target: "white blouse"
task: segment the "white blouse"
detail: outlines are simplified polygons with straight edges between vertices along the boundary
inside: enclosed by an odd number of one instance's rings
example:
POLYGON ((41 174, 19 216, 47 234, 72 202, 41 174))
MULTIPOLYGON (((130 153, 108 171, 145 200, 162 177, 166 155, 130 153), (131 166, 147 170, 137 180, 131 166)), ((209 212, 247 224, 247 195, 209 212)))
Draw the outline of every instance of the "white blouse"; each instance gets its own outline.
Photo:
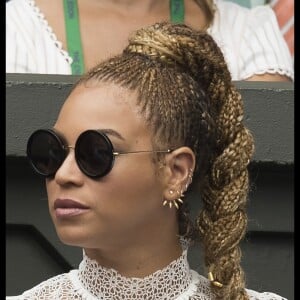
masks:
MULTIPOLYGON (((292 59, 286 43, 280 31, 275 14, 269 6, 260 6, 250 9, 243 7, 231 2, 219 0, 215 0, 217 10, 214 22, 207 31, 213 36, 223 52, 233 80, 243 80, 255 74, 274 73, 285 75, 293 79, 294 73, 292 59)), ((11 0, 6 3, 6 73, 33 73, 56 74, 71 74, 71 67, 72 59, 66 50, 62 48, 62 43, 57 38, 47 21, 33 0, 11 0)))
POLYGON ((214 23, 208 30, 222 50, 232 76, 233 80, 244 80, 255 74, 273 73, 278 73, 294 79, 293 61, 286 42, 280 30, 275 13, 270 6, 266 5, 262 6, 257 6, 251 9, 237 5, 238 4, 228 1, 216 0, 217 11, 215 15, 214 23))
MULTIPOLYGON (((210 300, 215 299, 211 291, 209 280, 194 271, 190 269, 187 257, 187 248, 185 245, 182 254, 182 255, 164 268, 144 278, 126 278, 113 269, 110 269, 100 266, 96 261, 89 258, 83 252, 83 259, 79 266, 79 269, 71 270, 70 272, 55 276, 26 291, 22 295, 16 296, 7 296, 5 300, 51 300, 55 299, 72 300, 131 300, 135 299, 160 300, 210 300)), ((262 293, 247 289, 247 292, 251 300, 288 300, 273 293, 266 292, 262 293)))

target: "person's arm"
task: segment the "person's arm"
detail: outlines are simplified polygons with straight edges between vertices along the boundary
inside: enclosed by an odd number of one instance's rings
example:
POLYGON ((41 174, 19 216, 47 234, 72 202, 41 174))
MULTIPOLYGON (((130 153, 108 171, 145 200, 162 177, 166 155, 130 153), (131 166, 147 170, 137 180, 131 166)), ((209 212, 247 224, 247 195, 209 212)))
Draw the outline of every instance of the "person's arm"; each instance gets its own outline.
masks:
POLYGON ((293 61, 287 45, 281 32, 274 11, 268 6, 259 6, 252 9, 251 13, 248 17, 247 23, 243 31, 243 35, 241 39, 240 54, 240 59, 239 63, 241 68, 241 76, 244 80, 261 81, 293 81, 294 76, 293 61))
POLYGON ((258 75, 254 75, 244 80, 251 81, 283 81, 290 82, 293 80, 289 77, 284 75, 276 74, 271 74, 265 73, 267 74, 258 75))

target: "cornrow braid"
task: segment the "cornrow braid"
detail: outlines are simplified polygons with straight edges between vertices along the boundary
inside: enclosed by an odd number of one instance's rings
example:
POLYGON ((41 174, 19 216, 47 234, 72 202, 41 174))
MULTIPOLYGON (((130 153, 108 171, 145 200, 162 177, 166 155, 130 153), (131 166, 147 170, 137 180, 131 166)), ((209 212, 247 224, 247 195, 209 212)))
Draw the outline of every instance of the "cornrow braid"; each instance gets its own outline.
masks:
MULTIPOLYGON (((244 274, 240 264, 241 254, 239 243, 246 232, 247 218, 245 209, 248 190, 248 174, 247 167, 254 151, 252 135, 243 124, 243 108, 241 96, 231 82, 231 76, 221 51, 210 35, 204 32, 195 31, 185 25, 162 22, 137 31, 129 40, 129 44, 121 54, 101 63, 85 75, 78 83, 94 80, 117 83, 129 89, 137 91, 137 103, 143 116, 154 134, 154 144, 171 148, 187 146, 194 151, 196 158, 196 166, 194 172, 194 179, 198 179, 201 187, 200 195, 204 205, 196 220, 196 228, 201 237, 204 250, 205 264, 210 275, 212 283, 211 287, 217 299, 249 299, 245 290, 244 274)), ((179 210, 179 222, 180 232, 188 235, 191 231, 191 223, 187 216, 188 209, 184 204, 179 210)))

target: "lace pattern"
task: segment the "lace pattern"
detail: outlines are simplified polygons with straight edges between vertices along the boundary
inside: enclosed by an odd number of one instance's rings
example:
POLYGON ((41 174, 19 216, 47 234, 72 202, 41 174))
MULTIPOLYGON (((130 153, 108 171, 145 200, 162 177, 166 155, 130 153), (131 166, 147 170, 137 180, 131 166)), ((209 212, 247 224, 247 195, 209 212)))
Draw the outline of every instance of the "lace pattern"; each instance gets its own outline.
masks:
POLYGON ((126 278, 113 269, 108 269, 98 265, 96 261, 89 259, 84 253, 84 258, 79 267, 78 276, 85 290, 89 290, 92 295, 99 299, 129 299, 143 299, 152 300, 159 299, 170 300, 175 299, 188 288, 192 281, 192 275, 187 260, 187 250, 184 250, 181 256, 166 267, 144 278, 126 278))

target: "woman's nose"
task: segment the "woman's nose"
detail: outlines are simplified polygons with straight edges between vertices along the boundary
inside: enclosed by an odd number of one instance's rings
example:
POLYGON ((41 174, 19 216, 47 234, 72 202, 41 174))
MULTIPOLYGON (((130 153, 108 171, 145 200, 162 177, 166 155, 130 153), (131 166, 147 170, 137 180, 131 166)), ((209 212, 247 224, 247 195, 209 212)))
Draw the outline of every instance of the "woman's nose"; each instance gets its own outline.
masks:
POLYGON ((68 146, 69 150, 69 152, 62 164, 57 171, 54 178, 57 183, 61 185, 66 185, 64 184, 72 183, 76 185, 78 185, 82 184, 82 181, 84 177, 84 175, 79 168, 77 163, 76 161, 74 147, 72 146, 68 146))

